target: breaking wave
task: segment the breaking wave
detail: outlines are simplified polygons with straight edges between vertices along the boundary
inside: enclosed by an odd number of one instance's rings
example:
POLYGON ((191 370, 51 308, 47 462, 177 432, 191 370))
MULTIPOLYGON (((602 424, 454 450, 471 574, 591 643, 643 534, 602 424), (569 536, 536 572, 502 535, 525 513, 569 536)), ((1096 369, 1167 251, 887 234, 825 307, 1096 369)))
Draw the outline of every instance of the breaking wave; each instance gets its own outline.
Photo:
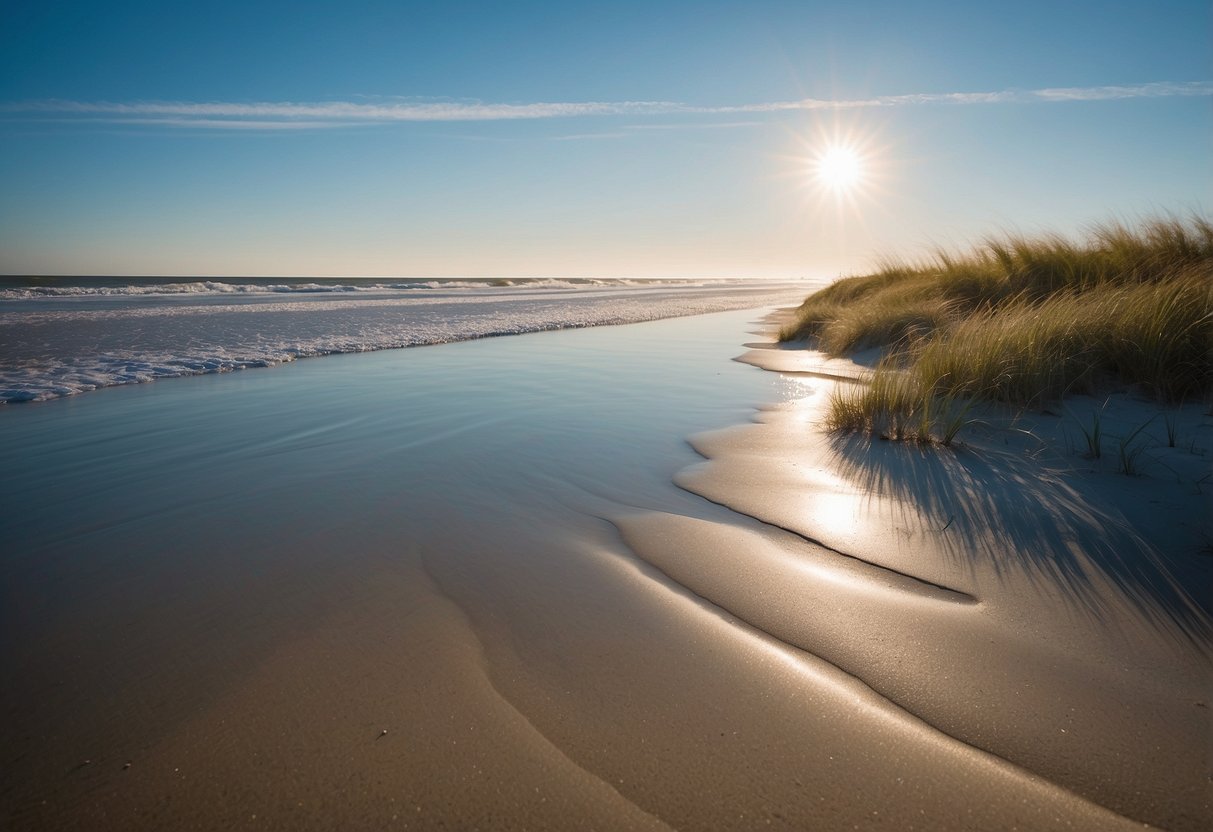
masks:
POLYGON ((699 284, 632 281, 571 282, 554 280, 492 286, 482 282, 439 281, 357 287, 303 283, 282 287, 214 281, 136 286, 41 287, 42 294, 0 299, 0 403, 51 399, 105 387, 175 377, 273 366, 305 357, 426 345, 556 329, 609 325, 799 302, 806 292, 802 284, 736 281, 705 281, 699 284))

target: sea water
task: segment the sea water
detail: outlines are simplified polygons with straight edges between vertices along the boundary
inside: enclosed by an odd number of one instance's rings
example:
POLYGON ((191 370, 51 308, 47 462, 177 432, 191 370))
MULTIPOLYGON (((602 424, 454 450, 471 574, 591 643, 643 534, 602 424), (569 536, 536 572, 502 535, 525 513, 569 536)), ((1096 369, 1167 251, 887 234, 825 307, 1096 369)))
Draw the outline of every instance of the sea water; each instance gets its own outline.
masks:
POLYGON ((304 357, 434 344, 547 330, 599 326, 796 302, 807 293, 804 284, 733 280, 679 281, 639 280, 446 280, 385 281, 359 280, 176 280, 141 278, 6 278, 0 281, 0 403, 44 400, 112 386, 172 377, 273 366, 304 357))

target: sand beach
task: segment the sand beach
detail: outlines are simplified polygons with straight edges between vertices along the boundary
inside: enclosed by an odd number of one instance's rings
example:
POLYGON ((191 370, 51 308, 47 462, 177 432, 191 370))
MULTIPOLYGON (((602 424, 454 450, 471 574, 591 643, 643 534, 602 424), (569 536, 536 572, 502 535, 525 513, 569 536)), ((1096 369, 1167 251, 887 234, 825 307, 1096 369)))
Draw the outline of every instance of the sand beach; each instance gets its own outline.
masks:
POLYGON ((1026 829, 1206 828, 1209 818, 1209 662, 1207 464, 1213 426, 1199 408, 1181 412, 1185 448, 1155 450, 1157 467, 1128 478, 1072 455, 1047 424, 984 427, 959 451, 833 440, 813 426, 830 385, 849 383, 844 365, 754 340, 771 328, 753 311, 319 359, 272 370, 178 379, 5 408, 5 498, 10 554, 5 560, 3 822, 11 829, 329 828, 1026 829))

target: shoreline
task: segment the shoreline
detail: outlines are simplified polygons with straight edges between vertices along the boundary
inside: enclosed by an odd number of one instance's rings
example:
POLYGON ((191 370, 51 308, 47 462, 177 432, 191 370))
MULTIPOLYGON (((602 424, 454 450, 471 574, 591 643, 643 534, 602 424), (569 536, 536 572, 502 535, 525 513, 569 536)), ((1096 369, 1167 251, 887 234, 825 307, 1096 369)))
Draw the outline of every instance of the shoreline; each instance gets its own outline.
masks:
MULTIPOLYGON (((767 620, 763 628, 846 669, 947 733, 1006 758, 1141 821, 1170 828, 1197 828, 1212 816, 1204 738, 1210 729, 1208 689, 1213 657, 1208 461, 1213 451, 1213 419, 1202 405, 1166 409, 1128 395, 1069 399, 1059 415, 992 407, 949 448, 824 433, 826 398, 838 384, 861 383, 869 369, 817 354, 754 344, 740 361, 793 375, 806 397, 760 410, 753 424, 697 436, 691 442, 706 461, 675 478, 682 487, 776 529, 777 546, 717 530, 729 542, 706 546, 720 562, 713 575, 679 564, 691 586, 744 621, 767 620), (838 608, 837 587, 828 601, 796 574, 814 547, 820 559, 839 555, 892 571, 885 584, 904 574, 972 596, 978 608, 965 625, 915 616, 908 633, 895 604, 860 598, 838 608), (1132 435, 1141 449, 1129 472, 1111 452, 1094 459, 1081 453, 1079 421, 1101 413, 1108 441, 1132 435), (756 572, 767 596, 801 585, 797 604, 776 603, 779 615, 730 582, 756 572), (905 669, 905 650, 932 643, 928 668, 905 669), (836 611, 827 617, 797 607, 828 603, 836 611), (806 445, 804 433, 816 424, 820 437, 806 445)), ((710 541, 712 530, 687 531, 710 541)))

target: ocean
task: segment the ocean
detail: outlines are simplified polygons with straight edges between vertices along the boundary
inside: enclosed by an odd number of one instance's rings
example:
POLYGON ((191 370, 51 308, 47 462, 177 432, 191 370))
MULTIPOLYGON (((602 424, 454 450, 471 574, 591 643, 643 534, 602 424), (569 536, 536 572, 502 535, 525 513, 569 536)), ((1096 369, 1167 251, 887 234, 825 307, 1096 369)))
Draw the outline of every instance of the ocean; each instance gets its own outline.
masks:
POLYGON ((808 284, 742 280, 671 281, 606 279, 430 280, 311 279, 25 278, 0 278, 0 403, 46 400, 107 387, 173 377, 274 366, 306 357, 427 345, 539 331, 609 325, 799 302, 809 291, 808 284))

